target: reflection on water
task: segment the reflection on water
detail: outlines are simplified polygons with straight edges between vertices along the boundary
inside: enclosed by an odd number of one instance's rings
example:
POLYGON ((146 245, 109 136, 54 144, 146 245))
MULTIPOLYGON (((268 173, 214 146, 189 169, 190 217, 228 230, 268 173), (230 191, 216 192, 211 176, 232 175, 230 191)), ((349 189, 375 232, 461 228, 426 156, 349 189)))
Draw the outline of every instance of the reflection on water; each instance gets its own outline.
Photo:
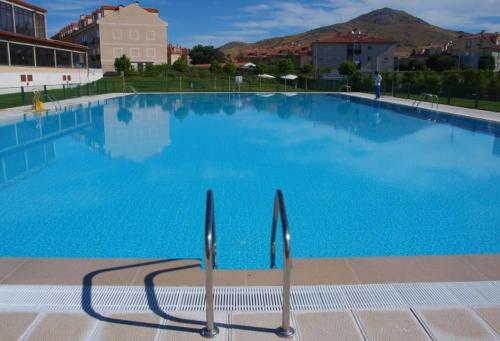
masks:
POLYGON ((471 121, 456 119, 445 125, 440 117, 399 113, 382 106, 357 103, 338 96, 298 94, 294 96, 238 94, 137 95, 82 106, 61 114, 54 114, 0 126, 0 231, 7 242, 0 243, 0 256, 180 258, 202 256, 204 194, 209 187, 216 192, 221 268, 261 268, 268 265, 268 230, 272 209, 272 199, 276 188, 284 189, 297 257, 327 257, 498 252, 500 243, 496 227, 500 225, 500 141, 494 134, 482 131, 471 121))

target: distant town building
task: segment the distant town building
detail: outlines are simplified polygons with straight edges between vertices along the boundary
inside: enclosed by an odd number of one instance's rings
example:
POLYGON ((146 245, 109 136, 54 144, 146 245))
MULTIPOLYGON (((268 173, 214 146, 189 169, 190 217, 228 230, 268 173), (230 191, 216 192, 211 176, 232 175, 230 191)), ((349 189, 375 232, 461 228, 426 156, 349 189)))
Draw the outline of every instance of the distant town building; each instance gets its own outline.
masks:
POLYGON ((325 68, 329 68, 333 72, 337 71, 343 61, 348 60, 353 61, 361 72, 372 72, 376 71, 385 72, 389 72, 394 70, 394 55, 396 43, 392 40, 364 35, 357 36, 351 35, 342 35, 338 34, 317 41, 312 44, 312 58, 313 64, 316 70, 325 68))
POLYGON ((456 44, 453 40, 444 44, 431 44, 414 49, 411 55, 412 57, 423 56, 429 56, 444 55, 451 54, 452 50, 456 44))
POLYGON ((461 65, 468 65, 477 70, 480 66, 481 57, 492 58, 494 63, 493 71, 500 71, 500 33, 490 33, 482 32, 478 34, 460 37, 457 41, 452 51, 453 55, 458 56, 461 65))
POLYGON ((179 59, 183 59, 185 62, 189 64, 190 62, 189 52, 190 52, 188 48, 184 48, 177 45, 168 44, 168 64, 171 65, 174 63, 179 59))
POLYGON ((72 83, 86 83, 100 78, 103 74, 98 71, 88 69, 88 62, 87 47, 71 43, 48 39, 46 33, 46 16, 47 10, 24 1, 16 0, 0 0, 0 87, 10 87, 71 84, 72 83))
POLYGON ((258 48, 242 52, 237 58, 237 61, 242 63, 249 62, 256 63, 266 61, 274 63, 286 59, 290 59, 298 65, 302 66, 306 64, 312 64, 311 46, 306 46, 294 44, 295 45, 286 45, 270 48, 258 48))
POLYGON ((141 68, 148 64, 167 64, 167 23, 159 17, 159 10, 152 8, 143 8, 137 3, 133 3, 127 6, 103 6, 88 15, 81 15, 79 21, 67 25, 55 35, 54 39, 76 43, 88 46, 89 50, 89 63, 91 67, 102 68, 104 72, 114 71, 114 62, 116 58, 126 55, 131 61, 132 65, 137 68, 141 68))

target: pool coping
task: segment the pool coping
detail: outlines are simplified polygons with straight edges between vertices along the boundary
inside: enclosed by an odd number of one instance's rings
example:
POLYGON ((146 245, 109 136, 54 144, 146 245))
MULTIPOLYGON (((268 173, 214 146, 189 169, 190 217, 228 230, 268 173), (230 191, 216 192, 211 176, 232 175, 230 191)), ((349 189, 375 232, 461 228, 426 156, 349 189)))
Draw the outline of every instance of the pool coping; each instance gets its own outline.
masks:
MULTIPOLYGON (((230 95, 245 94, 263 94, 267 93, 278 94, 288 94, 292 93, 303 94, 325 94, 345 96, 362 100, 369 100, 372 105, 378 102, 387 105, 396 105, 418 111, 428 111, 437 114, 445 114, 485 122, 500 124, 500 113, 490 111, 445 105, 434 106, 430 103, 425 102, 421 102, 417 108, 414 104, 414 100, 385 96, 378 100, 374 99, 373 95, 367 93, 355 92, 323 92, 320 91, 316 92, 149 92, 139 93, 144 95, 153 94, 159 95, 166 94, 181 94, 185 95, 196 94, 210 95, 211 94, 226 94, 230 95)), ((134 93, 112 93, 103 95, 85 96, 59 101, 59 104, 64 108, 73 106, 92 103, 104 100, 132 95, 134 93)), ((36 114, 31 113, 31 105, 17 107, 4 109, 0 109, 0 123, 14 121, 26 117, 32 117, 36 114)), ((55 111, 56 107, 54 103, 46 103, 45 106, 49 111, 55 111)))
MULTIPOLYGON (((292 285, 338 285, 440 282, 500 281, 500 254, 481 255, 429 256, 348 258, 300 259, 293 259, 292 285)), ((201 268, 201 259, 171 259, 157 260, 135 259, 62 259, 10 258, 2 257, 0 261, 0 285, 83 285, 90 277, 95 285, 114 286, 118 285, 127 286, 147 285, 152 277, 156 286, 201 286, 204 282, 204 272, 201 268)), ((215 286, 275 286, 282 284, 282 270, 215 270, 215 286)))

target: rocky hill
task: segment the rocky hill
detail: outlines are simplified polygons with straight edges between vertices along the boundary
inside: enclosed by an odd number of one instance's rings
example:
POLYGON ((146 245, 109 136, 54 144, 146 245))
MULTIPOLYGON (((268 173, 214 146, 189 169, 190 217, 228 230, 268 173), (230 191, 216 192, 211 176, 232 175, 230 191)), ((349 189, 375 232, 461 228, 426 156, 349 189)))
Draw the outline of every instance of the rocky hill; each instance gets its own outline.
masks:
POLYGON ((309 45, 313 42, 333 34, 348 34, 354 29, 358 29, 367 34, 395 40, 398 42, 397 51, 397 55, 402 56, 408 55, 414 48, 430 44, 442 44, 457 38, 462 32, 447 30, 431 24, 406 12, 389 8, 382 8, 360 16, 347 22, 335 24, 328 26, 322 27, 299 34, 273 38, 262 40, 255 43, 231 42, 220 47, 226 54, 237 55, 242 51, 254 48, 268 48, 286 44, 296 44, 309 45))

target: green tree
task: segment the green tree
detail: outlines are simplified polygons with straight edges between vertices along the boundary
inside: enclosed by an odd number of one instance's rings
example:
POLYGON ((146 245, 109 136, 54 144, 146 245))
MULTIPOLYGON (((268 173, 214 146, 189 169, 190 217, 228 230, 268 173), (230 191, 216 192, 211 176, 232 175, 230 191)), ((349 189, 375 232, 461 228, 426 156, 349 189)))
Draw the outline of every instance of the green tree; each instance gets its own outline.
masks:
POLYGON ((288 74, 293 72, 295 68, 295 66, 292 60, 288 58, 280 61, 279 61, 278 65, 278 69, 281 74, 288 74))
POLYGON ((357 73, 357 68, 355 64, 351 61, 350 60, 346 60, 342 62, 338 69, 339 74, 345 76, 350 77, 357 73))
POLYGON ((308 75, 312 74, 314 69, 312 64, 304 64, 301 69, 301 74, 308 75))
POLYGON ((237 68, 233 61, 229 61, 224 65, 223 70, 225 74, 233 76, 236 74, 237 68))
POLYGON ((217 74, 221 73, 222 69, 222 68, 219 62, 215 60, 211 62, 210 71, 213 74, 217 74))
POLYGON ((456 57, 447 55, 438 55, 436 56, 430 56, 427 61, 426 64, 427 68, 433 71, 436 71, 441 72, 446 70, 450 70, 457 69, 458 65, 458 60, 456 57))
POLYGON ((181 58, 179 58, 174 62, 172 66, 174 70, 182 73, 186 73, 188 71, 189 67, 185 60, 181 58))
POLYGON ((120 58, 116 58, 114 64, 115 70, 118 72, 122 72, 126 73, 131 71, 132 68, 131 63, 129 58, 124 54, 120 58))
POLYGON ((262 62, 258 62, 257 61, 255 70, 257 74, 265 74, 269 72, 269 69, 268 65, 262 62))
POLYGON ((196 45, 190 51, 190 56, 191 60, 194 65, 201 64, 211 64, 214 60, 220 63, 225 61, 225 56, 223 52, 217 49, 212 46, 196 45))
POLYGON ((481 58, 480 56, 478 68, 481 70, 494 70, 495 68, 495 60, 493 56, 482 56, 481 58))

